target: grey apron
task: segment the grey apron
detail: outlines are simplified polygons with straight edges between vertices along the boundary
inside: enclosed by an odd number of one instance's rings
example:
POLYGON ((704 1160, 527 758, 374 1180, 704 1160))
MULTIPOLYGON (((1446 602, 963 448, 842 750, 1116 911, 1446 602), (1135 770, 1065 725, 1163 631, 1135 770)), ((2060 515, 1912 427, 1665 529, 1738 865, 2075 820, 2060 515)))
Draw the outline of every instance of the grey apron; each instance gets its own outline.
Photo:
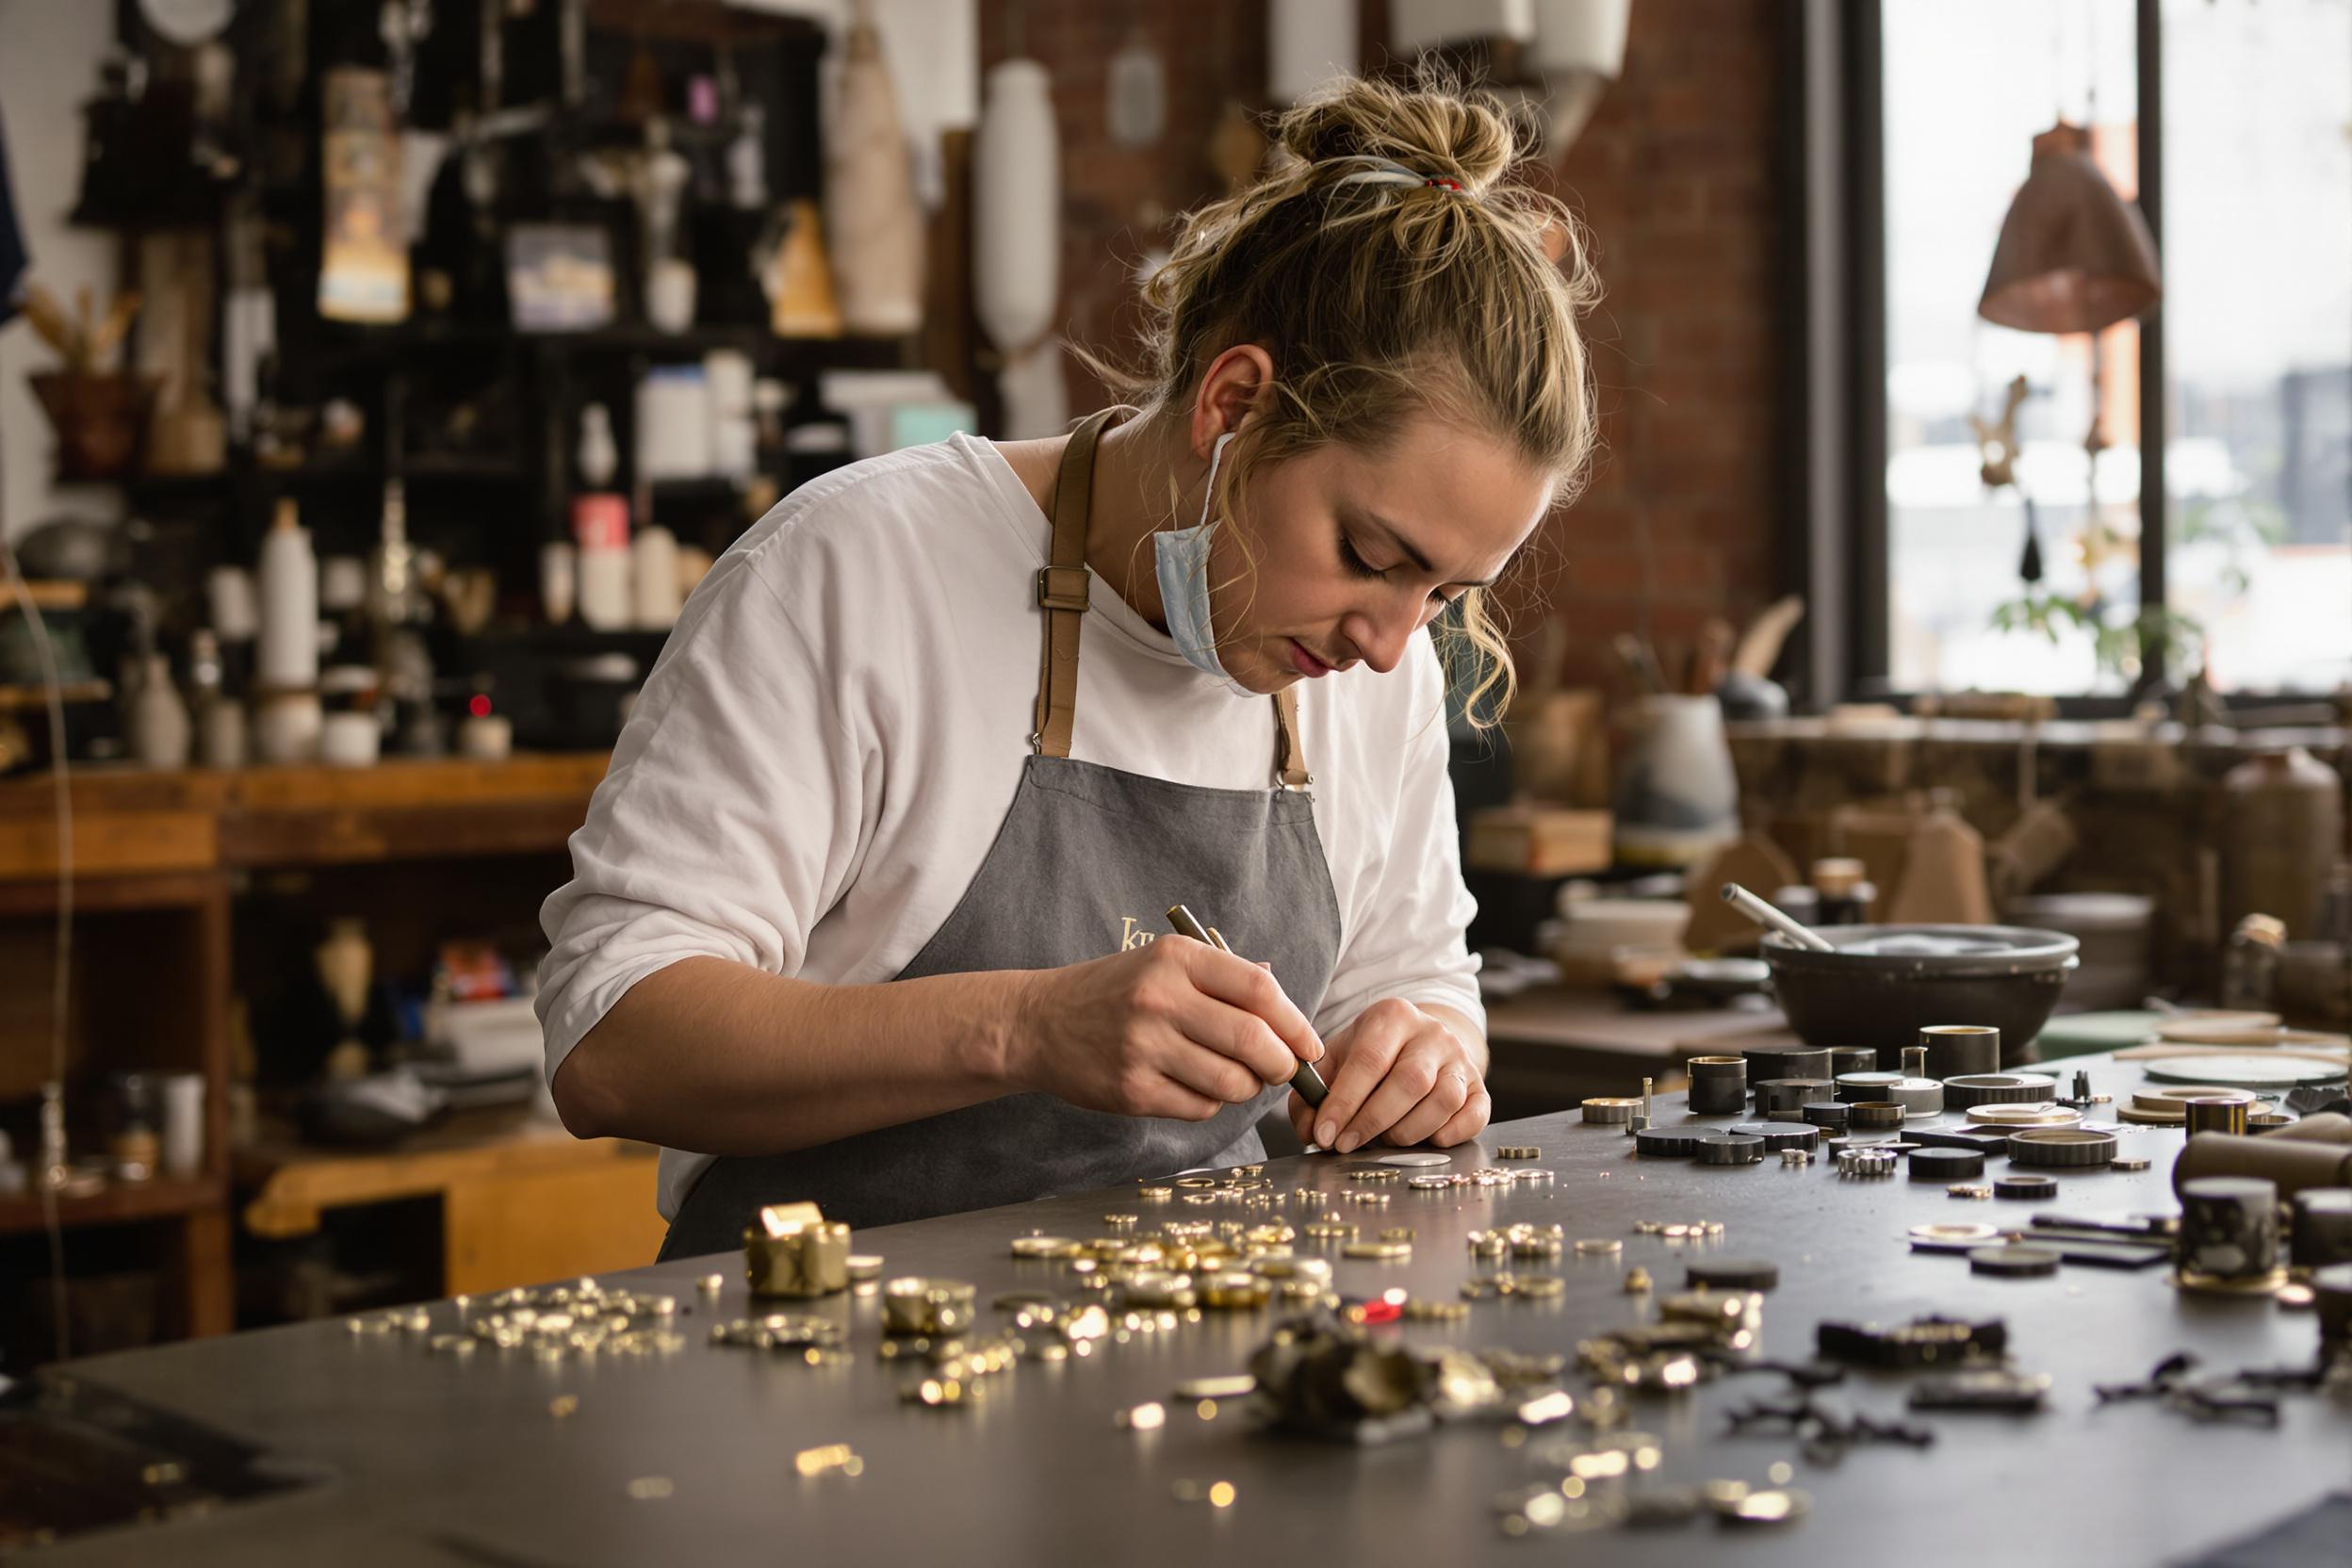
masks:
MULTIPOLYGON (((1052 562, 1038 581, 1047 624, 1033 748, 997 839, 956 909, 898 977, 1075 965, 1152 939, 1172 903, 1186 903, 1242 956, 1269 964, 1289 997, 1312 1018, 1332 974, 1341 931, 1338 905, 1315 825, 1290 692, 1276 698, 1276 782, 1266 790, 1227 790, 1175 784, 1068 758, 1076 684, 1077 630, 1087 603, 1084 547, 1094 450, 1111 410, 1073 432, 1055 483, 1052 562)), ((829 1217, 865 1228, 1023 1200, 1197 1167, 1246 1163, 1265 1154, 1254 1123, 1290 1092, 1281 1086, 1200 1123, 1086 1111, 1046 1094, 1019 1094, 779 1155, 714 1159, 685 1196, 661 1250, 663 1261, 735 1249, 760 1204, 813 1200, 829 1217)))

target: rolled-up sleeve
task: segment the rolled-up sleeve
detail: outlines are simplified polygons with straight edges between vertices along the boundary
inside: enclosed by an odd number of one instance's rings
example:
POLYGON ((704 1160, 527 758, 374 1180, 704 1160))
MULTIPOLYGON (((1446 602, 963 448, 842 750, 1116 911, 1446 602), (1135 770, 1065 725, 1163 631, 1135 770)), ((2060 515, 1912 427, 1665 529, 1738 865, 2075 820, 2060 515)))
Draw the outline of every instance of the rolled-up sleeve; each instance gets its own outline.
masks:
POLYGON ((810 929, 854 879, 866 798, 879 762, 846 718, 845 673, 826 653, 836 618, 821 590, 788 604, 761 568, 780 542, 770 538, 758 552, 729 555, 696 591, 645 686, 582 825, 569 840, 573 877, 544 902, 540 921, 552 948, 542 965, 537 1002, 550 1079, 571 1050, 635 983, 682 958, 710 956, 791 975, 802 965, 810 929))
POLYGON ((1343 946, 1315 1023, 1320 1033, 1334 1034, 1377 1002, 1391 999, 1453 1007, 1483 1030, 1485 1019, 1476 976, 1479 962, 1466 948, 1466 932, 1477 906, 1461 875, 1454 797, 1447 770, 1449 744, 1444 716, 1444 676, 1433 649, 1419 647, 1410 668, 1412 718, 1400 742, 1405 753, 1384 841, 1378 844, 1344 914, 1343 946))

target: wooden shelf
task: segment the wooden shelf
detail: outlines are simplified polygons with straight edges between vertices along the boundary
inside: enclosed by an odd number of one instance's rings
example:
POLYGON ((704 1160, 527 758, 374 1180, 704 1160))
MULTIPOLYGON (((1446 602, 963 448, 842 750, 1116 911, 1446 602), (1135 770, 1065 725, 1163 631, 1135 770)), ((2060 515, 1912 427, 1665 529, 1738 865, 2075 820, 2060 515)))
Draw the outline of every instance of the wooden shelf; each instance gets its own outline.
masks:
MULTIPOLYGON (((111 1184, 98 1194, 57 1200, 59 1226, 68 1230, 93 1225, 119 1224, 180 1217, 204 1210, 220 1208, 226 1201, 226 1182, 217 1176, 184 1179, 158 1177, 140 1184, 111 1184)), ((43 1203, 38 1193, 0 1197, 0 1234, 36 1233, 44 1229, 43 1203)))
MULTIPOLYGON (((74 776, 74 862, 84 899, 102 878, 559 850, 580 822, 610 759, 598 753, 522 754, 498 763, 452 759, 388 759, 371 767, 348 769, 312 765, 215 771, 86 770, 74 776)), ((54 787, 46 774, 0 782, 0 907, 39 905, 57 869, 54 787)))

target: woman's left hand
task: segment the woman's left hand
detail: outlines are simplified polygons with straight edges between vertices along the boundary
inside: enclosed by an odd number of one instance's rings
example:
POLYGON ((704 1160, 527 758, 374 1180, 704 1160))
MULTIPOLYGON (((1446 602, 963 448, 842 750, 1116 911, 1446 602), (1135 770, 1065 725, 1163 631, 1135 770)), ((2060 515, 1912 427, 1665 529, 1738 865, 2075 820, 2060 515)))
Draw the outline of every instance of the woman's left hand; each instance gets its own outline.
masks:
POLYGON ((1464 1142, 1485 1128, 1492 1103, 1483 1085, 1483 1051, 1463 1020, 1395 999, 1379 1002, 1325 1041, 1326 1054, 1319 1066, 1330 1090, 1324 1104, 1312 1108, 1294 1091, 1287 1107, 1301 1139, 1344 1154, 1381 1135, 1397 1147, 1427 1141, 1442 1147, 1464 1142))

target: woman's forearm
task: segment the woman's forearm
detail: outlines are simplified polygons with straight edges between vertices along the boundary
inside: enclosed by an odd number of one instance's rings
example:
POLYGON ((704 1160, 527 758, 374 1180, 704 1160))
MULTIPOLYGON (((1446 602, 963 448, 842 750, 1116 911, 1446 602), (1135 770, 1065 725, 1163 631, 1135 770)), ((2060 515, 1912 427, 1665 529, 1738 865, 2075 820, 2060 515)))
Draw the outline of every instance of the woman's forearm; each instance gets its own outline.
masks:
POLYGON ((799 1149, 984 1102, 1015 1089, 1006 1068, 1027 976, 1022 971, 955 974, 869 986, 833 986, 780 976, 727 959, 696 956, 673 964, 635 984, 570 1052, 552 1081, 554 1100, 567 1128, 580 1136, 625 1136, 686 1151, 723 1155, 758 1155, 799 1149))

